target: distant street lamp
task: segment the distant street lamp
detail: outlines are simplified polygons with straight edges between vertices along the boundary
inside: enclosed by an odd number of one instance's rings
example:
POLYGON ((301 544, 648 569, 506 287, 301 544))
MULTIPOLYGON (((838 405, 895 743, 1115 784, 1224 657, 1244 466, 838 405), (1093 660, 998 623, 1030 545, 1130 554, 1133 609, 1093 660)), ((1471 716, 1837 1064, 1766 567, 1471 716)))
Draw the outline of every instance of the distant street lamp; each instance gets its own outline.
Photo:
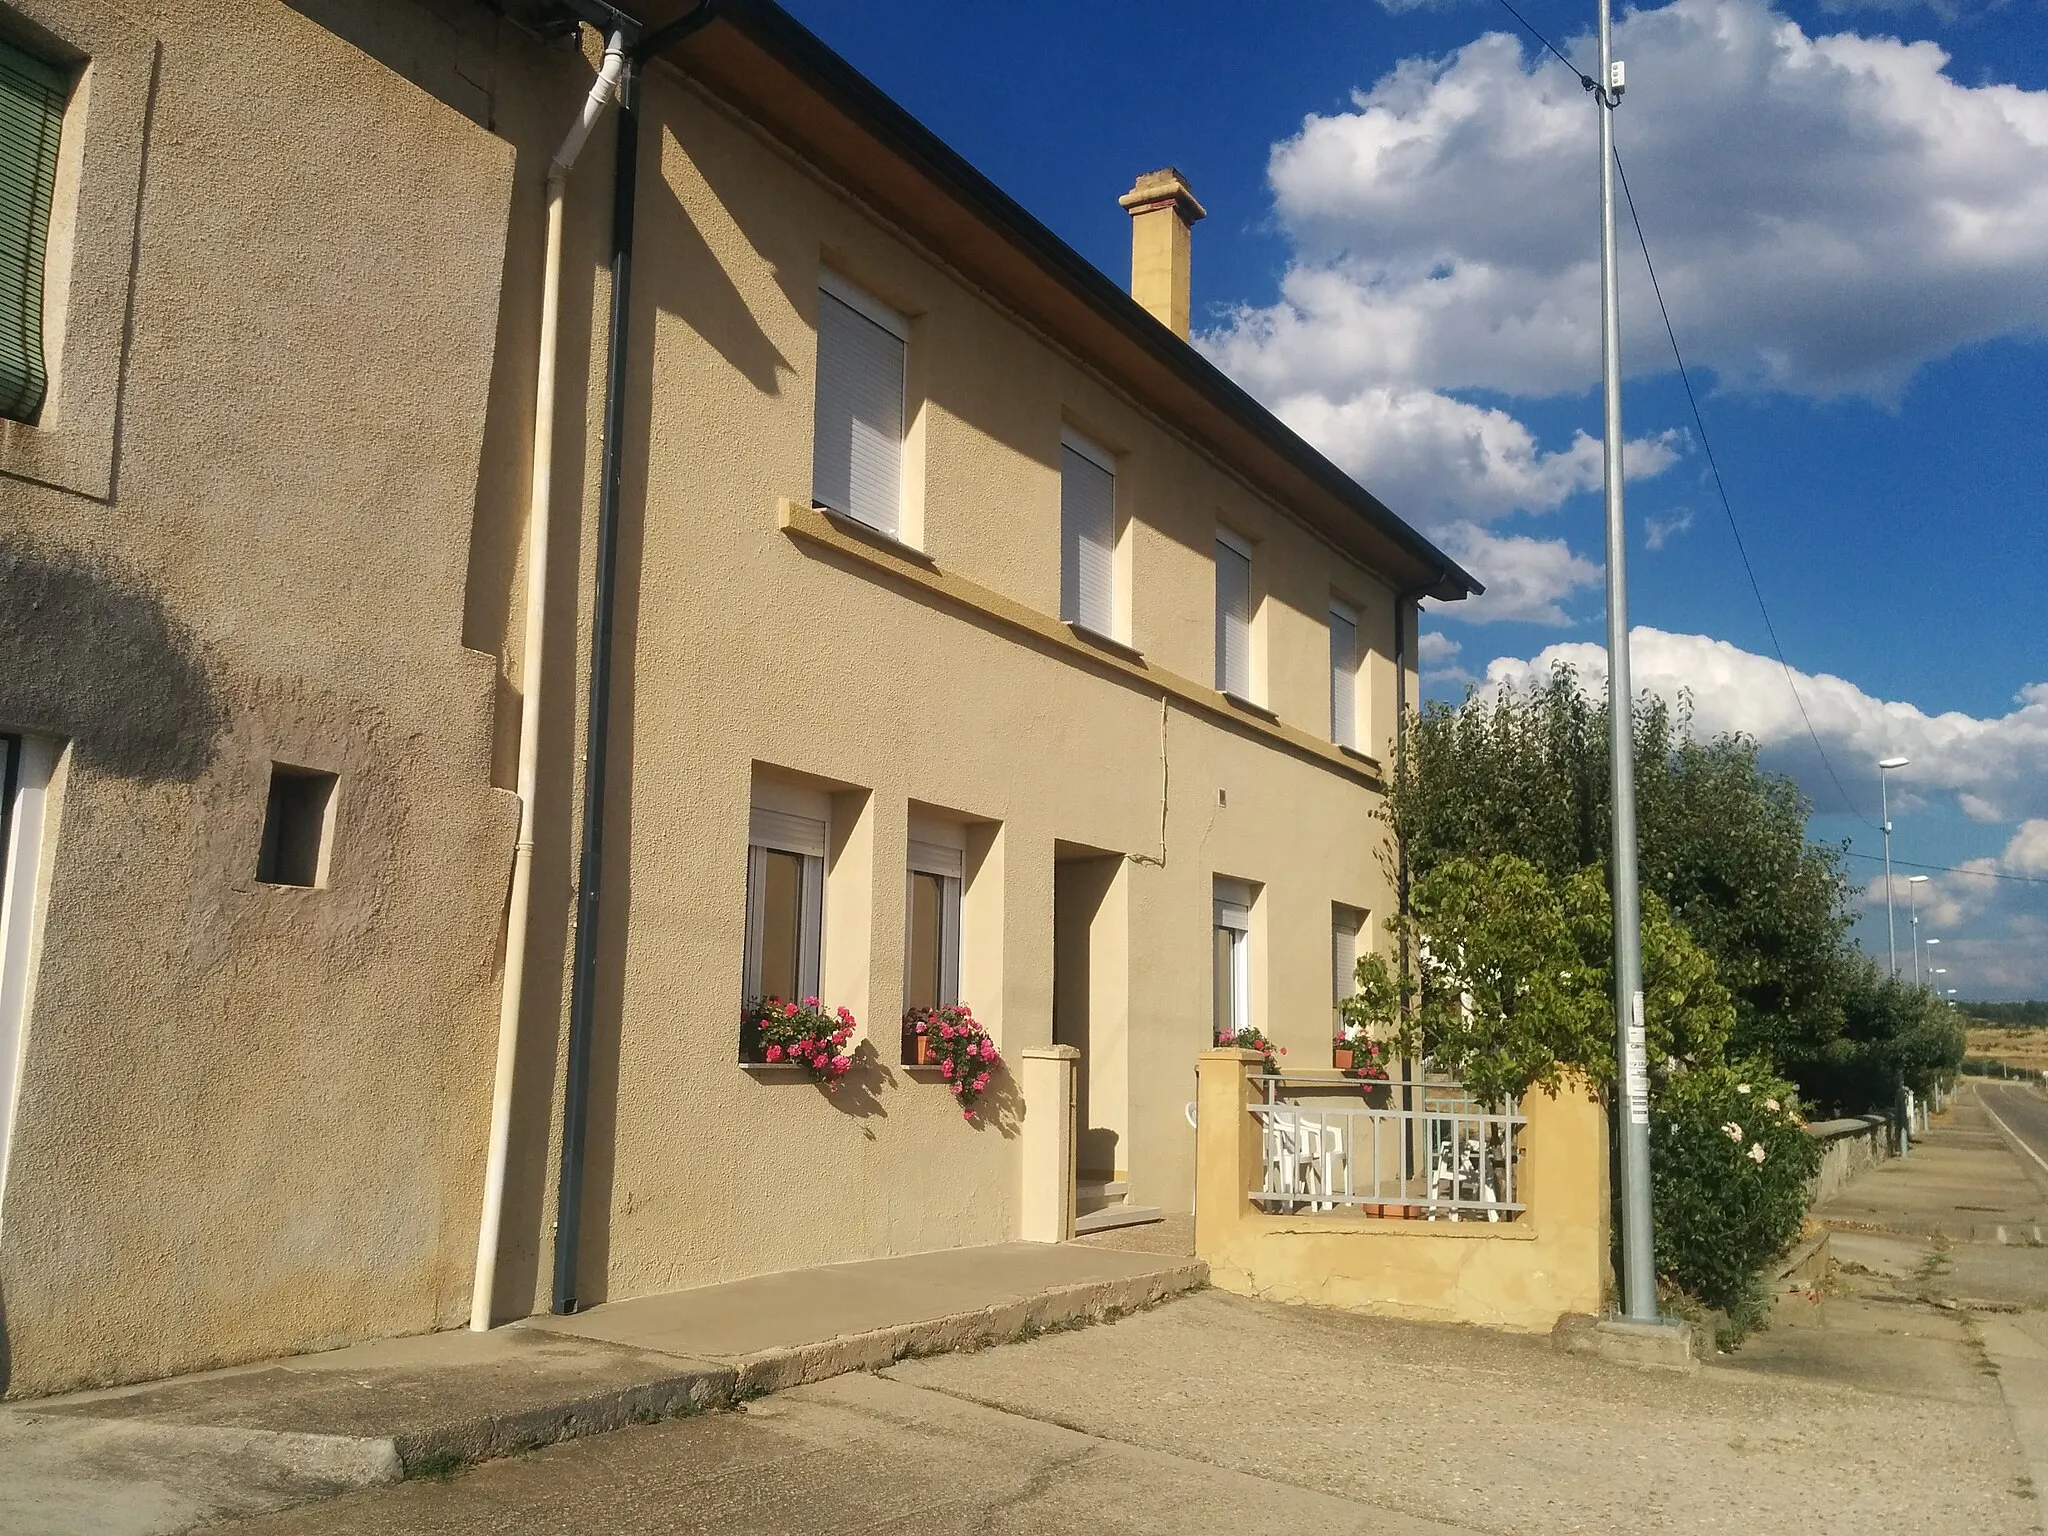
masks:
POLYGON ((1910 765, 1910 759, 1901 755, 1880 760, 1877 765, 1880 769, 1883 844, 1886 884, 1889 967, 1892 978, 1896 981, 1898 974, 1896 956, 1895 923, 1893 904, 1890 841, 1892 826, 1888 810, 1888 772, 1910 765))
POLYGON ((1916 987, 1921 985, 1920 941, 1918 936, 1917 899, 1917 885, 1928 882, 1930 877, 1923 875, 1915 875, 1908 878, 1910 922, 1913 944, 1915 981, 1916 987))

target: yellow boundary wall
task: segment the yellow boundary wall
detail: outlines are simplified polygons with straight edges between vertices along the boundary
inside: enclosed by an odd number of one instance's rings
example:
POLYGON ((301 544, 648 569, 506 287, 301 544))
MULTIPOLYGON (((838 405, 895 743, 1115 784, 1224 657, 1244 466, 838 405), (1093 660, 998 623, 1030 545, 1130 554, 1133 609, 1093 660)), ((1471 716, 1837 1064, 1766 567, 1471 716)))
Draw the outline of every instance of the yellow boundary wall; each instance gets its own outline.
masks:
POLYGON ((1529 1095, 1520 1106, 1527 1120, 1515 1192, 1529 1208, 1514 1222, 1428 1222, 1331 1213, 1267 1214, 1248 1197, 1263 1181, 1260 1128, 1249 1108, 1260 1098, 1251 1078, 1262 1058, 1253 1052, 1224 1048, 1202 1053, 1199 1066, 1196 1249, 1220 1288, 1269 1300, 1312 1304, 1411 1319, 1473 1323, 1518 1331, 1547 1332, 1566 1314, 1599 1314, 1609 1269, 1608 1133, 1604 1108, 1581 1091, 1529 1095))

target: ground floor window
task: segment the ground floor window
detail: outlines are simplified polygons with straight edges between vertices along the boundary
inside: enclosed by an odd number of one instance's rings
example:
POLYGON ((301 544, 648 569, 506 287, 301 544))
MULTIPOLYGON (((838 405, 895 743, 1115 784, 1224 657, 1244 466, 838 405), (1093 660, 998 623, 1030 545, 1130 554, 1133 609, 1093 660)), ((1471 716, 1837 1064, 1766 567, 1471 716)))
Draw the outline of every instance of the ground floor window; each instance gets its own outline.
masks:
POLYGON ((745 998, 799 1001, 819 995, 822 952, 825 857, 827 826, 825 819, 756 807, 751 816, 746 889, 745 998))
POLYGON ((26 1022, 26 1003, 32 964, 31 938, 34 928, 49 785, 55 767, 58 744, 42 738, 0 733, 0 1189, 4 1189, 17 1071, 26 1022))
POLYGON ((1342 1015, 1334 1010, 1356 992, 1356 964, 1362 953, 1361 937, 1365 930, 1366 914, 1354 908, 1338 905, 1333 907, 1332 931, 1333 939, 1333 1016, 1336 1026, 1335 1033, 1342 1035, 1342 1015))
POLYGON ((961 904, 964 857, 960 849, 914 839, 910 842, 906 934, 906 1007, 910 1010, 927 1010, 959 1003, 961 904))
POLYGON ((1215 1039, 1220 1045, 1234 1042, 1240 1030, 1251 1028, 1250 912, 1253 898, 1249 887, 1239 881, 1219 879, 1215 882, 1213 905, 1213 998, 1215 1039))

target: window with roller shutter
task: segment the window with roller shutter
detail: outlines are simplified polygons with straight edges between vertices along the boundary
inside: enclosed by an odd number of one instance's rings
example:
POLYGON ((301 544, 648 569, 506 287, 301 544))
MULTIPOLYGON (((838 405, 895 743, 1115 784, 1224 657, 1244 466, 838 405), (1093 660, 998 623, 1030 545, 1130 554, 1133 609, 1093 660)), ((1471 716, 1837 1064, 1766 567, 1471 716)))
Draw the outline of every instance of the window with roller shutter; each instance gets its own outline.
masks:
POLYGON ((46 252, 61 130, 70 86, 69 73, 0 40, 0 417, 34 422, 47 390, 43 305, 46 252))
POLYGON ((1111 455, 1073 432, 1063 432, 1061 461, 1062 619, 1105 637, 1117 638, 1115 606, 1115 461, 1111 455))
POLYGON ((908 325, 902 316, 830 272, 823 274, 819 293, 813 499, 816 504, 871 526, 893 539, 900 535, 908 325))
POLYGON ((1215 579, 1215 636, 1216 688, 1246 701, 1252 700, 1251 655, 1251 546, 1234 534, 1219 528, 1214 541, 1215 579))
POLYGON ((1357 704, 1359 663, 1357 615, 1344 604, 1333 602, 1329 608, 1331 741, 1336 745, 1357 749, 1357 704))

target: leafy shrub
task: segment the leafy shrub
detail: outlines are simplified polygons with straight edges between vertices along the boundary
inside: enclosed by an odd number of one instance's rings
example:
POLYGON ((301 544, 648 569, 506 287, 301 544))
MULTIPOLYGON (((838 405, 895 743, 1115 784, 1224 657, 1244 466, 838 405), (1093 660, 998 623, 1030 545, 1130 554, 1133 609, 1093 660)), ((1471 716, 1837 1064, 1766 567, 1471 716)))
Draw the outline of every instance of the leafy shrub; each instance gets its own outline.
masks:
POLYGON ((1759 1325, 1769 1302, 1758 1273, 1786 1251, 1799 1233, 1807 1202, 1807 1185, 1818 1166, 1819 1148, 1803 1129, 1802 1111, 1791 1085, 1754 1065, 1712 1066, 1669 1074, 1652 1101, 1652 1177, 1657 1271, 1703 1302, 1728 1313, 1740 1329, 1759 1325))

